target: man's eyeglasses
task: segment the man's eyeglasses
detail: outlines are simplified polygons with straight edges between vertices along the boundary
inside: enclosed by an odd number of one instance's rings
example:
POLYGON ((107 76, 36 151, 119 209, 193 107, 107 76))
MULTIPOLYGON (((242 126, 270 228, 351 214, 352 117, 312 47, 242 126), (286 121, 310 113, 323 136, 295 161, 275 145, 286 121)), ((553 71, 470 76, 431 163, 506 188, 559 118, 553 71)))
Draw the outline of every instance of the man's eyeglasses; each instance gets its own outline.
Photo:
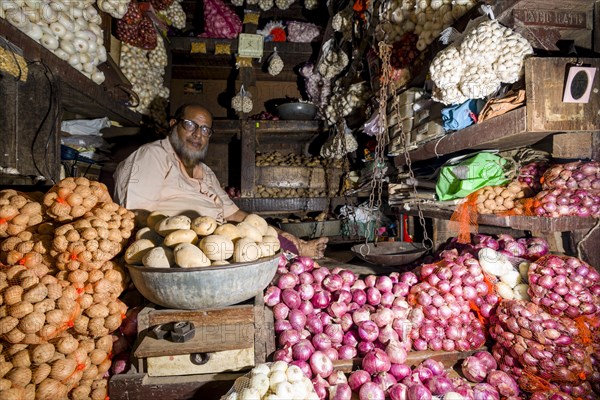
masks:
POLYGON ((180 119, 179 121, 184 130, 189 133, 192 134, 198 130, 200 130, 201 134, 206 137, 210 137, 213 133, 214 132, 212 128, 205 125, 199 125, 195 122, 190 120, 184 119, 180 119))

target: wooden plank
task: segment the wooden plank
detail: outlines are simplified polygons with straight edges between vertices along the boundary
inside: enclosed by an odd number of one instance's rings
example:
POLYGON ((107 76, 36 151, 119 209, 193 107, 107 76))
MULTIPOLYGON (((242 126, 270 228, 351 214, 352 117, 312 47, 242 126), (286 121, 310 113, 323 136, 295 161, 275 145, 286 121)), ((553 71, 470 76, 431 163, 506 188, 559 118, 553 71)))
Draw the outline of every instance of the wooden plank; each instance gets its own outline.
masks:
POLYGON ((209 358, 206 363, 198 365, 191 361, 191 355, 187 354, 183 355, 172 355, 157 357, 147 357, 147 372, 148 376, 171 376, 192 375, 210 373, 233 372, 250 369, 255 365, 254 356, 254 350, 251 346, 250 348, 214 352, 206 354, 209 358))
POLYGON ((335 192, 339 186, 339 180, 342 174, 342 169, 318 167, 271 166, 256 167, 256 183, 267 187, 290 188, 333 188, 335 192))
POLYGON ((575 63, 579 60, 582 64, 598 68, 600 64, 600 60, 588 58, 539 58, 534 57, 526 59, 525 70, 527 105, 527 130, 535 132, 596 131, 600 129, 600 116, 597 111, 600 107, 600 94, 597 89, 600 81, 600 74, 596 73, 593 84, 596 89, 596 93, 592 92, 588 103, 563 103, 562 99, 567 66, 575 63))
POLYGON ((255 331, 254 344, 254 363, 258 364, 266 362, 267 357, 266 342, 268 335, 266 330, 274 330, 274 325, 266 325, 265 316, 265 306, 262 294, 260 294, 255 297, 254 306, 254 327, 255 331))
POLYGON ((593 25, 595 28, 593 31, 593 49, 596 53, 600 52, 600 29, 597 27, 600 27, 600 1, 596 0, 593 4, 594 8, 593 17, 594 18, 593 25))
MULTIPOLYGON (((250 121, 242 121, 241 148, 241 165, 246 167, 241 169, 241 181, 240 188, 242 197, 254 197, 255 175, 255 169, 256 141, 255 124, 250 121)), ((245 210, 249 210, 247 208, 239 207, 245 210)))
MULTIPOLYGON (((597 220, 593 218, 582 218, 574 216, 568 216, 555 218, 528 216, 509 216, 487 215, 478 215, 478 225, 484 225, 513 228, 519 230, 528 230, 544 232, 565 232, 578 229, 587 229, 593 227, 597 220)), ((449 220, 453 212, 452 210, 441 209, 432 204, 422 206, 424 216, 428 218, 436 218, 449 220)), ((410 215, 419 215, 415 206, 409 210, 401 209, 398 212, 410 215)))
POLYGON ((137 358, 164 356, 198 353, 216 352, 227 350, 233 350, 253 347, 254 341, 254 323, 245 324, 239 323, 237 324, 225 324, 218 326, 195 326, 195 337, 184 343, 176 343, 166 340, 160 340, 148 335, 143 336, 139 345, 136 349, 134 353, 137 358))
POLYGON ((573 255, 581 258, 599 271, 600 271, 600 251, 597 250, 600 246, 600 228, 595 228, 591 228, 586 230, 574 230, 570 235, 570 243, 573 255), (579 243, 581 244, 578 250, 579 243), (585 238, 585 241, 581 241, 585 238))
POLYGON ((148 377, 146 374, 124 374, 112 376, 109 381, 109 395, 112 400, 128 400, 149 399, 174 400, 199 399, 218 399, 230 389, 236 379, 244 375, 244 373, 228 373, 165 377, 148 377))
POLYGON ((594 132, 576 132, 574 133, 556 134, 552 136, 552 157, 556 159, 592 159, 593 141, 594 132))
POLYGON ((273 134, 306 132, 315 133, 323 128, 323 121, 311 120, 284 120, 272 121, 267 120, 263 121, 254 121, 257 133, 269 133, 273 134))
POLYGON ((298 212, 305 212, 308 210, 325 210, 328 204, 333 208, 346 203, 344 197, 335 197, 328 200, 326 197, 312 198, 263 198, 243 197, 234 199, 234 203, 240 208, 249 212, 261 212, 274 211, 283 212, 287 214, 298 212))
POLYGON ((247 324, 253 322, 253 305, 234 305, 234 306, 196 310, 173 310, 167 309, 154 311, 149 313, 149 327, 170 322, 187 321, 193 321, 196 327, 201 326, 219 326, 227 324, 247 324))
MULTIPOLYGON (((464 359, 478 351, 484 351, 488 349, 484 347, 476 350, 447 352, 445 351, 433 351, 429 350, 423 351, 410 351, 407 356, 406 364, 412 367, 417 365, 430 358, 440 362, 447 368, 451 368, 459 361, 464 359)), ((360 368, 362 362, 362 358, 355 358, 351 360, 337 360, 333 361, 334 369, 348 373, 360 368)))

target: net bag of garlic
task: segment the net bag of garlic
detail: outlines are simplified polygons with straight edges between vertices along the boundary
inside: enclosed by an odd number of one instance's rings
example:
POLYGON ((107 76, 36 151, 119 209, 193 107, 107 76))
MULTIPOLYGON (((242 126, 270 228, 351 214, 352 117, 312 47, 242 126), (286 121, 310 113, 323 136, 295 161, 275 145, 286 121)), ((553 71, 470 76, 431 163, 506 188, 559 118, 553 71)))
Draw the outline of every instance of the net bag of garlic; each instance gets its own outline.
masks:
POLYGON ((233 97, 231 103, 231 107, 238 113, 250 113, 253 108, 252 96, 250 92, 246 91, 243 85, 242 85, 239 92, 233 97))
POLYGON ((454 104, 460 104, 469 99, 480 99, 490 95, 497 91, 502 83, 513 83, 518 80, 522 72, 523 59, 528 55, 533 54, 533 49, 527 40, 519 34, 506 27, 502 26, 497 20, 481 17, 472 21, 461 35, 455 35, 450 29, 442 33, 442 40, 454 40, 451 45, 438 53, 431 63, 429 72, 434 83, 433 94, 433 99, 447 105, 454 104))
POLYGON ((269 74, 273 76, 280 74, 284 67, 284 65, 283 61, 277 52, 276 46, 273 53, 269 59, 268 70, 269 74))
MULTIPOLYGON (((55 185, 39 202, 13 191, 0 192, 0 198, 9 198, 9 206, 30 217, 19 226, 31 224, 26 230, 16 229, 0 242, 0 348, 0 399, 105 399, 107 395, 107 382, 105 375, 110 368, 113 342, 112 332, 119 328, 127 310, 126 305, 118 299, 128 282, 128 277, 121 266, 112 260, 122 248, 133 228, 133 214, 112 202, 104 185, 81 178, 68 178, 55 185), (81 197, 88 200, 85 205, 81 197)), ((9 221, 19 222, 18 214, 9 221)))

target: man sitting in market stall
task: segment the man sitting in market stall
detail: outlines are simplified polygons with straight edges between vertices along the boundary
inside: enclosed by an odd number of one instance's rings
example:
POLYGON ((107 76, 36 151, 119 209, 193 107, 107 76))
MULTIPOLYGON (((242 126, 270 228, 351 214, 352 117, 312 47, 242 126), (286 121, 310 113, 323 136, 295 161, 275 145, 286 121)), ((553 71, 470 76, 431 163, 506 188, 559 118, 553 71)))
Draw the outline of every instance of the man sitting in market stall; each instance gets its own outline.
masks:
MULTIPOLYGON (((204 107, 197 104, 187 104, 178 108, 170 122, 171 132, 167 138, 143 145, 126 159, 119 164, 115 173, 115 200, 128 209, 137 210, 160 211, 171 216, 184 214, 191 218, 202 215, 213 217, 219 222, 240 222, 249 214, 237 207, 222 188, 214 172, 203 162, 208 151, 209 139, 212 133, 212 114, 204 107)), ((282 248, 313 258, 322 258, 328 241, 325 237, 306 242, 286 232, 278 231, 282 248)))

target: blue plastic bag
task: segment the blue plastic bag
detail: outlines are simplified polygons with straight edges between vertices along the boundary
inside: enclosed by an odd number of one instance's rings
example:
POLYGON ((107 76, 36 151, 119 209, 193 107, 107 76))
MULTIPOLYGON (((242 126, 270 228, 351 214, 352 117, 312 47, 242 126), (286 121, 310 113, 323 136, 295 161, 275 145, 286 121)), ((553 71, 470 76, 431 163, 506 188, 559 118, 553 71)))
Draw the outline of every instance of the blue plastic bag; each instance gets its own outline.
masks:
POLYGON ((484 100, 476 99, 471 99, 461 104, 447 107, 442 110, 442 120, 445 131, 454 131, 462 129, 474 124, 477 120, 477 116, 485 104, 484 100))

